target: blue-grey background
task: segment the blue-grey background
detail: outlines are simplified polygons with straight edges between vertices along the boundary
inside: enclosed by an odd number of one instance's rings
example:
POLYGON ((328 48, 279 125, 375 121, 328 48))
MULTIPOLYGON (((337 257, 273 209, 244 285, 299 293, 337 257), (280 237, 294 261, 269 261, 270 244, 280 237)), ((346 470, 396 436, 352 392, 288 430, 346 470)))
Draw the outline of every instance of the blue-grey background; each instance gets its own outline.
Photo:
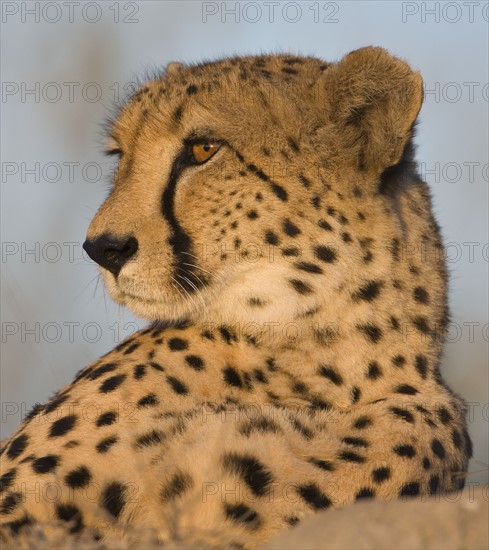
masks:
POLYGON ((451 274, 451 304, 453 323, 445 353, 444 372, 451 386, 469 402, 470 430, 476 445, 469 480, 475 483, 488 481, 488 336, 488 92, 488 3, 438 2, 204 2, 196 1, 134 2, 6 2, 2 2, 1 69, 2 89, 1 116, 1 207, 2 273, 1 436, 9 435, 33 403, 45 401, 54 391, 70 381, 77 370, 105 352, 144 323, 110 302, 97 278, 97 269, 82 253, 81 245, 88 223, 107 193, 111 161, 101 155, 102 120, 109 114, 111 104, 131 88, 126 85, 152 67, 161 67, 173 60, 193 62, 225 55, 286 51, 318 56, 332 61, 361 46, 379 44, 408 61, 424 75, 426 97, 417 134, 418 162, 433 191, 435 210, 445 238, 451 274))

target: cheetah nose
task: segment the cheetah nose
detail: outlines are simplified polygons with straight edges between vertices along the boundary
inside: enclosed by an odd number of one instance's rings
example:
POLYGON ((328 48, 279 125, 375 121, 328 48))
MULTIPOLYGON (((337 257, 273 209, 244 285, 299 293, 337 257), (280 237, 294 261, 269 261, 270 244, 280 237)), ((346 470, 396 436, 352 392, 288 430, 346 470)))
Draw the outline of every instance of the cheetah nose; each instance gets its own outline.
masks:
POLYGON ((124 265, 138 250, 138 241, 134 236, 120 238, 105 234, 93 240, 88 239, 84 242, 83 247, 91 259, 112 273, 116 278, 124 265))

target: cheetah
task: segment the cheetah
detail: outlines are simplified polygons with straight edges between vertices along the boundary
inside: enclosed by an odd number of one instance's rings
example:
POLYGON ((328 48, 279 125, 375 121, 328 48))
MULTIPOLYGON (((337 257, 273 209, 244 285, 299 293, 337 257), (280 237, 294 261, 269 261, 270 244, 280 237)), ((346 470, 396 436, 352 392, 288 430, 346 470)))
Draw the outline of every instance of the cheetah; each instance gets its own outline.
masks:
POLYGON ((90 225, 84 247, 99 268, 111 297, 151 323, 78 373, 74 381, 43 405, 36 405, 1 450, 1 520, 5 532, 16 533, 37 523, 58 520, 75 536, 92 529, 99 539, 130 525, 152 529, 162 543, 177 535, 211 546, 253 548, 315 512, 351 504, 360 499, 412 497, 461 489, 471 452, 463 401, 447 387, 440 373, 440 360, 448 318, 447 277, 439 228, 433 216, 429 189, 416 172, 413 141, 414 125, 423 100, 421 75, 380 47, 367 47, 349 53, 337 63, 286 54, 236 57, 188 66, 175 62, 144 85, 122 107, 108 130, 108 153, 118 158, 112 188, 90 225))

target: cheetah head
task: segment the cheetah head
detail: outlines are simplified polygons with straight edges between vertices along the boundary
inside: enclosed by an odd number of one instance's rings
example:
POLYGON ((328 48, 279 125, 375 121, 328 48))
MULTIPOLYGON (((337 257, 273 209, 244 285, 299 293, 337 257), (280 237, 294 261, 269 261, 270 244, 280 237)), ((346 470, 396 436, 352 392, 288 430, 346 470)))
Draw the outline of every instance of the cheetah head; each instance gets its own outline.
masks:
POLYGON ((128 100, 109 129, 109 153, 118 156, 112 189, 90 225, 84 249, 98 263, 111 297, 145 319, 173 321, 199 318, 206 315, 238 317, 254 307, 269 304, 279 312, 305 313, 322 301, 327 303, 332 294, 350 286, 353 274, 358 279, 370 269, 376 273, 365 278, 379 280, 393 270, 390 262, 373 262, 369 242, 388 247, 393 239, 400 238, 406 223, 392 188, 392 174, 408 146, 412 128, 422 102, 422 82, 419 74, 381 48, 367 47, 350 53, 337 63, 327 63, 315 58, 280 55, 245 57, 188 66, 171 63, 163 75, 147 83, 128 100))

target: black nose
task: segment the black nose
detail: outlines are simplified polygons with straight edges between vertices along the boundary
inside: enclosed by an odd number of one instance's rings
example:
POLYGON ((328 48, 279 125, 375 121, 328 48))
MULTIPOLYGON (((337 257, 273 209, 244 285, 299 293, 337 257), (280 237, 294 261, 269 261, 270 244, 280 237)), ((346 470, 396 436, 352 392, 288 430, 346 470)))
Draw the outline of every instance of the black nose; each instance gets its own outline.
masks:
POLYGON ((87 239, 82 246, 91 259, 97 263, 102 267, 108 270, 117 277, 121 269, 128 260, 135 254, 138 249, 138 240, 134 237, 129 237, 120 238, 109 235, 104 235, 94 240, 87 239))

